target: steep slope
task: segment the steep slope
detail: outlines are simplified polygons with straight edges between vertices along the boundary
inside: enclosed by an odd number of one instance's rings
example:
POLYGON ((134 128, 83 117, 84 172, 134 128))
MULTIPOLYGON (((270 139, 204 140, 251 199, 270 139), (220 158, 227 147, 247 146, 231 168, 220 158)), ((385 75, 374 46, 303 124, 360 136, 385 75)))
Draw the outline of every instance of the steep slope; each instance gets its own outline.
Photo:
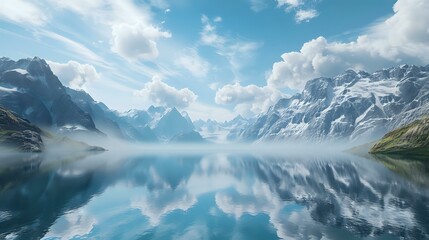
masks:
POLYGON ((70 96, 73 102, 81 109, 92 118, 96 127, 104 133, 110 136, 118 138, 127 138, 124 134, 121 129, 117 121, 116 116, 107 106, 100 102, 96 102, 89 94, 82 90, 78 91, 78 90, 71 89, 66 87, 66 91, 70 96))
POLYGON ((78 129, 88 131, 98 132, 93 120, 90 115, 86 113, 74 103, 57 77, 52 72, 45 60, 36 57, 32 59, 23 59, 16 61, 5 58, 0 58, 0 101, 1 105, 15 112, 20 116, 31 121, 33 123, 45 127, 54 127, 59 129, 68 130, 78 129))
POLYGON ((195 129, 192 123, 188 121, 185 117, 180 114, 177 109, 173 107, 173 108, 167 111, 159 120, 155 125, 153 129, 154 129, 155 133, 161 138, 170 139, 174 136, 180 133, 186 133, 191 131, 195 129))
POLYGON ((21 151, 30 152, 40 152, 44 149, 44 145, 41 136, 42 130, 35 126, 6 109, 0 106, 0 145, 21 151))
POLYGON ((405 126, 392 131, 388 133, 378 142, 371 148, 370 153, 379 153, 396 154, 419 155, 429 155, 429 118, 425 118, 423 119, 417 120, 405 126))
POLYGON ((429 113, 429 65, 424 67, 403 65, 398 67, 381 70, 371 74, 362 71, 358 72, 350 70, 341 75, 331 78, 319 78, 308 81, 302 93, 294 95, 290 98, 281 99, 264 114, 260 115, 256 121, 238 134, 239 139, 250 141, 257 140, 271 140, 294 139, 316 142, 324 141, 345 140, 357 142, 366 142, 380 137, 388 131, 417 119, 421 116, 429 113))

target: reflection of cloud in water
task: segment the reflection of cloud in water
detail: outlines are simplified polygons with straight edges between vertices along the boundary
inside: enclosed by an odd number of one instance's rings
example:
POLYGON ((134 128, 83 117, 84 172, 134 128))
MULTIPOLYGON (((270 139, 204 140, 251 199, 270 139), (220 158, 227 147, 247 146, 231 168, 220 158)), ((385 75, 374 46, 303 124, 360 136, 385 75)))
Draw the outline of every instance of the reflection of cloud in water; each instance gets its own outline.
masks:
POLYGON ((210 236, 208 227, 206 225, 198 224, 197 225, 193 225, 189 227, 184 230, 183 234, 177 234, 170 239, 182 240, 186 240, 195 239, 203 240, 210 239, 209 235, 210 236))
POLYGON ((38 231, 32 230, 32 236, 43 236, 43 231, 50 229, 51 236, 66 235, 85 235, 93 229, 92 234, 98 230, 120 231, 125 225, 131 231, 133 222, 135 229, 126 236, 134 236, 148 229, 148 238, 173 237, 177 239, 204 239, 212 235, 214 230, 227 233, 224 238, 247 238, 249 232, 240 227, 247 224, 251 218, 257 231, 267 226, 266 232, 288 239, 346 239, 391 234, 386 237, 399 236, 406 238, 429 239, 429 190, 421 188, 392 172, 377 162, 339 154, 334 157, 297 157, 289 158, 229 156, 216 154, 202 157, 164 156, 124 158, 112 165, 112 160, 106 166, 104 158, 99 163, 88 169, 89 161, 81 161, 84 165, 67 165, 36 173, 30 178, 25 176, 18 178, 11 173, 8 181, 15 184, 3 184, 4 191, 0 193, 0 227, 7 227, 7 234, 14 232, 25 237, 31 223, 37 222, 38 231), (104 196, 114 193, 110 186, 122 186, 124 195, 113 201, 121 204, 121 215, 110 211, 111 216, 123 220, 120 225, 104 225, 97 211, 91 210, 92 217, 80 209, 90 201, 93 207, 114 202, 104 202, 92 196, 100 194, 104 196), (75 224, 77 228, 68 233, 62 229, 75 224), (149 219, 149 224, 143 220, 141 214, 149 219), (14 199, 26 200, 22 204, 14 199), (50 209, 48 215, 44 209, 50 209))
MULTIPOLYGON (((307 161, 270 161, 258 161, 253 170, 259 176, 248 187, 252 190, 247 192, 237 191, 224 191, 216 194, 216 203, 223 212, 233 215, 238 219, 245 214, 255 215, 259 213, 265 213, 270 216, 270 221, 277 230, 278 236, 282 238, 312 238, 331 237, 333 227, 342 227, 349 230, 348 234, 356 233, 361 236, 371 236, 385 233, 400 234, 407 236, 424 236, 428 229, 421 229, 416 218, 416 214, 421 209, 427 211, 428 206, 410 205, 404 204, 415 202, 406 195, 408 191, 419 194, 419 190, 406 182, 397 180, 380 168, 374 170, 369 166, 353 162, 307 161), (294 210, 285 215, 284 210, 296 204, 304 206, 307 210, 294 210)), ((250 171, 245 168, 241 171, 250 171)))
POLYGON ((96 219, 83 210, 82 209, 78 209, 63 216, 56 221, 44 238, 57 237, 61 239, 71 239, 75 237, 83 236, 91 232, 93 228, 97 223, 96 219))
POLYGON ((180 210, 185 211, 192 207, 192 205, 196 203, 196 198, 187 191, 183 183, 177 183, 180 184, 173 189, 171 185, 164 181, 156 171, 154 168, 150 168, 149 173, 150 181, 153 185, 158 187, 152 189, 148 191, 144 191, 143 195, 137 199, 132 201, 131 206, 133 208, 139 209, 143 215, 148 217, 150 222, 153 227, 159 225, 162 216, 176 210, 180 210))

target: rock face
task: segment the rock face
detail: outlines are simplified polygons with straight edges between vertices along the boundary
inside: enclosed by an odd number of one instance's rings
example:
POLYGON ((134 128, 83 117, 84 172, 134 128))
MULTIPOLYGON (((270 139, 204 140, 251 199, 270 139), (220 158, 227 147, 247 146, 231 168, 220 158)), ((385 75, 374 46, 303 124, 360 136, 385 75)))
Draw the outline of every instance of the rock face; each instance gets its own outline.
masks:
POLYGON ((18 116, 2 107, 0 107, 0 144, 7 147, 15 149, 20 151, 31 152, 40 152, 44 149, 44 145, 41 136, 41 129, 31 124, 27 121, 19 117, 18 116))
POLYGON ((378 142, 371 148, 370 153, 398 154, 417 155, 429 155, 429 118, 425 118, 423 119, 417 120, 412 123, 405 126, 392 131, 388 133, 378 142))
POLYGON ((90 131, 98 132, 93 120, 90 115, 77 106, 72 100, 69 94, 67 94, 66 89, 52 72, 45 60, 36 57, 32 59, 22 59, 16 62, 6 58, 0 58, 0 101, 3 106, 11 110, 26 119, 39 126, 71 129, 75 128, 90 131))
POLYGON ((97 129, 110 136, 118 138, 128 138, 123 132, 118 122, 116 116, 107 106, 100 102, 96 102, 89 94, 82 90, 76 90, 65 87, 67 93, 71 98, 72 101, 81 109, 92 118, 97 129))
POLYGON ((302 93, 280 100, 264 114, 260 115, 256 121, 237 134, 239 139, 248 141, 261 140, 272 140, 297 139, 313 142, 343 140, 355 142, 365 142, 379 138, 390 130, 411 122, 429 113, 429 65, 424 67, 403 65, 399 67, 380 70, 371 74, 362 71, 358 72, 350 70, 341 75, 331 78, 319 78, 308 81, 302 93))

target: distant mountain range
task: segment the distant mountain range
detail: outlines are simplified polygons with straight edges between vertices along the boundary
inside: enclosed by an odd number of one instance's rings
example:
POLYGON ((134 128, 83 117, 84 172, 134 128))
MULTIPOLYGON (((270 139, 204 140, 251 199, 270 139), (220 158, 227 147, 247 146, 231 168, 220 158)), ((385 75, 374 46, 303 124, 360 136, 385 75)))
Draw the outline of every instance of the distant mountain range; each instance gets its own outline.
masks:
POLYGON ((101 136, 107 135, 126 140, 150 142, 169 141, 175 137, 175 141, 185 134, 190 133, 194 134, 194 126, 186 112, 180 113, 176 108, 150 107, 146 110, 132 110, 122 113, 109 109, 105 104, 95 101, 88 93, 63 86, 58 78, 53 73, 45 60, 36 57, 32 59, 23 59, 16 61, 6 58, 0 58, 0 105, 12 111, 21 117, 40 127, 49 129, 65 135, 74 135, 78 133, 93 134, 101 136))
POLYGON ((349 142, 364 142, 377 139, 389 131, 415 120, 429 113, 429 65, 424 67, 403 65, 401 66, 380 70, 371 74, 363 71, 357 72, 349 70, 342 74, 332 78, 318 78, 308 81, 303 91, 289 98, 281 99, 265 113, 260 115, 254 123, 250 124, 237 134, 238 139, 246 141, 285 140, 297 140, 317 142, 345 140, 349 142))
POLYGON ((200 120, 193 122, 186 112, 180 112, 175 108, 156 107, 152 106, 145 110, 130 110, 122 113, 109 109, 105 104, 95 101, 88 93, 63 86, 58 78, 53 73, 45 60, 36 57, 32 59, 23 59, 16 61, 6 58, 0 58, 0 105, 41 128, 47 128, 64 135, 72 135, 77 133, 94 134, 98 136, 110 136, 131 141, 156 142, 178 141, 182 139, 189 141, 195 141, 201 138, 216 142, 233 141, 298 140, 315 142, 345 140, 358 143, 378 139, 389 131, 409 123, 429 113, 429 65, 424 67, 403 65, 370 73, 361 71, 357 72, 350 70, 333 78, 318 78, 308 81, 303 91, 289 98, 281 99, 266 112, 253 119, 246 119, 240 116, 230 121, 218 122, 210 119, 206 121, 200 120))
POLYGON ((244 129, 247 125, 251 123, 252 119, 246 119, 239 115, 233 119, 229 121, 220 122, 210 119, 205 121, 201 120, 194 121, 194 125, 197 131, 205 138, 214 142, 222 142, 231 141, 237 139, 237 134, 244 129))

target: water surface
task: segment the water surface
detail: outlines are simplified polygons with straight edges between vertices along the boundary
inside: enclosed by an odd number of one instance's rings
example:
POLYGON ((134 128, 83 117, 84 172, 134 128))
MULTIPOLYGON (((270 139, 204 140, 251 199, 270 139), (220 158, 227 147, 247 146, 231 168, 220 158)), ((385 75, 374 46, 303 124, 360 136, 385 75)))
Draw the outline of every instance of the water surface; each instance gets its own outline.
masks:
POLYGON ((429 182, 427 165, 423 162, 383 157, 369 159, 341 153, 323 155, 259 155, 207 153, 203 154, 126 155, 108 152, 98 155, 43 156, 37 155, 5 159, 0 167, 0 238, 15 239, 248 239, 429 239, 429 182))

